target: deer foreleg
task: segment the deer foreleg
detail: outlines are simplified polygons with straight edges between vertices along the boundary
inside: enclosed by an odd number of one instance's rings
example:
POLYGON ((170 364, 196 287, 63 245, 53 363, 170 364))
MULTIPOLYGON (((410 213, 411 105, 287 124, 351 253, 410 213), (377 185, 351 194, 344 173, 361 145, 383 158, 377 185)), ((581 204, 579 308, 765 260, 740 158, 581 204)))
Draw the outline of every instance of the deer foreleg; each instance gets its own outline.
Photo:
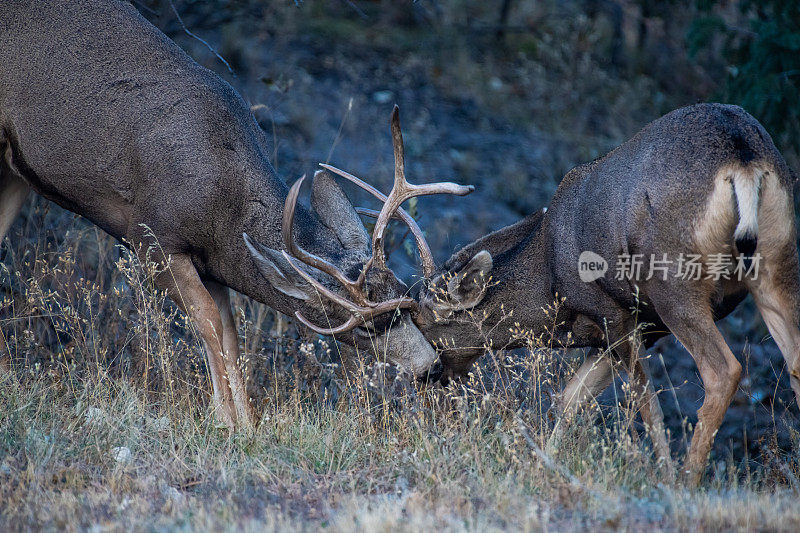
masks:
POLYGON ((666 430, 664 424, 663 413, 656 393, 653 386, 646 360, 638 358, 633 362, 632 368, 629 373, 632 386, 637 393, 640 403, 640 411, 643 421, 650 436, 657 456, 670 476, 674 476, 674 467, 672 462, 666 430))
POLYGON ((198 330, 204 344, 213 387, 215 414, 221 423, 231 428, 237 427, 237 412, 234 404, 225 362, 223 342, 224 336, 223 320, 217 305, 199 277, 189 257, 183 255, 171 256, 170 268, 158 276, 157 281, 158 285, 167 290, 169 295, 190 318, 198 330))
POLYGON ((240 426, 254 427, 256 422, 247 392, 245 381, 240 364, 240 356, 237 330, 231 306, 228 288, 213 282, 206 282, 205 285, 217 305, 221 316, 223 332, 223 357, 229 385, 232 393, 232 398, 240 426))
POLYGON ((0 161, 0 243, 1 243, 21 209, 30 192, 30 188, 26 182, 9 166, 4 167, 4 163, 0 161))
MULTIPOLYGON (((3 167, 4 163, 0 161, 0 245, 21 209, 30 192, 30 187, 9 166, 3 167)), ((11 371, 10 354, 4 334, 0 331, 0 373, 6 373, 11 371)))
POLYGON ((613 365, 610 358, 601 353, 599 349, 592 349, 587 355, 585 361, 570 380, 557 399, 556 409, 558 417, 553 432, 548 440, 547 449, 549 453, 556 452, 571 419, 579 409, 589 401, 593 399, 609 386, 613 380, 613 365))

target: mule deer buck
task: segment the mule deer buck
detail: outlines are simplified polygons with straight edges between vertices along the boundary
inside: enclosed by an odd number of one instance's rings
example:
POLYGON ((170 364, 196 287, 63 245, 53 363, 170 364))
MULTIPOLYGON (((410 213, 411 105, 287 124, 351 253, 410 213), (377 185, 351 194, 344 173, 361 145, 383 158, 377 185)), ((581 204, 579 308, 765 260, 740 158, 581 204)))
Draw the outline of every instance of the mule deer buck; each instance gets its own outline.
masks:
POLYGON ((637 135, 602 158, 571 170, 560 184, 548 208, 465 246, 447 261, 421 295, 420 329, 441 349, 440 357, 449 375, 463 374, 489 343, 495 347, 519 347, 523 342, 510 331, 514 322, 538 335, 555 322, 558 342, 575 347, 592 347, 586 360, 562 392, 558 407, 562 415, 569 414, 611 384, 613 358, 626 364, 633 385, 643 396, 642 418, 650 428, 657 454, 669 461, 669 448, 663 429, 663 417, 645 365, 627 339, 639 324, 645 324, 641 337, 646 347, 672 332, 694 358, 706 392, 685 464, 691 482, 700 481, 715 434, 737 387, 742 369, 715 325, 750 293, 785 359, 796 398, 800 401, 800 280, 793 205, 793 175, 764 128, 741 108, 727 105, 703 104, 679 109, 647 125, 637 135), (586 252, 601 266, 606 261, 608 272, 597 271, 582 282, 579 264, 586 252), (636 277, 631 257, 662 261, 656 271, 646 265, 636 277), (564 299, 555 320, 542 312, 557 299, 564 299), (509 323, 493 326, 503 319, 501 305, 514 311, 509 323), (693 276, 685 276, 689 257, 695 261, 693 276), (485 320, 491 332, 475 327, 476 319, 485 320), (727 255, 723 267, 714 266, 716 260, 727 255))
MULTIPOLYGON (((267 142, 244 101, 229 84, 199 65, 139 14, 130 3, 115 0, 21 1, 3 2, 0 23, 0 237, 4 237, 31 190, 88 219, 118 239, 145 249, 156 241, 170 267, 154 281, 189 315, 203 339, 213 386, 216 414, 226 426, 251 426, 254 422, 238 360, 238 338, 229 300, 229 287, 286 314, 294 314, 313 329, 371 351, 418 374, 427 371, 437 355, 410 318, 417 303, 406 295, 408 288, 385 266, 382 229, 371 240, 354 208, 328 172, 318 173, 312 183, 312 211, 296 205, 302 178, 289 191, 267 160, 267 142)), ((409 223, 430 275, 433 261, 420 229, 399 205, 409 197, 437 193, 466 194, 472 189, 448 183, 416 186, 405 183, 399 118, 395 108, 392 125, 396 164, 395 187, 379 213, 384 228, 393 215, 409 223)))

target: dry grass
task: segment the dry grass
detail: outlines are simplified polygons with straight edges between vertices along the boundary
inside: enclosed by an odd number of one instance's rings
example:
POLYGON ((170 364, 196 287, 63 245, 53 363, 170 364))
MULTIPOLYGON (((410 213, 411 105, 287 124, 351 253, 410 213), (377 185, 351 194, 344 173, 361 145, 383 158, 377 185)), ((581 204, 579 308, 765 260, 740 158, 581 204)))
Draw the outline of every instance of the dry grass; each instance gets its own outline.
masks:
MULTIPOLYGON (((620 397, 609 407, 592 406, 573 424, 558 454, 550 458, 541 452, 553 426, 549 413, 551 396, 578 363, 560 358, 547 338, 532 338, 525 354, 494 353, 484 357, 468 383, 448 389, 419 386, 385 365, 307 334, 267 308, 239 296, 235 300, 249 388, 262 419, 256 432, 232 434, 216 426, 208 410, 210 388, 200 343, 180 313, 149 282, 154 265, 140 264, 108 237, 83 221, 41 202, 27 211, 4 244, 0 280, 0 331, 12 354, 12 373, 0 372, 0 530, 89 529, 96 531, 131 529, 317 530, 438 530, 561 529, 799 530, 800 456, 779 454, 756 469, 740 470, 732 460, 715 463, 700 490, 666 484, 638 419, 636 398, 620 397)), ((556 2, 520 2, 521 18, 532 30, 506 37, 513 61, 463 45, 476 35, 465 31, 471 20, 494 20, 494 6, 458 1, 440 13, 442 37, 422 39, 411 29, 364 26, 323 16, 318 25, 290 2, 263 15, 285 35, 316 33, 348 43, 348 49, 398 50, 399 74, 422 70, 440 92, 457 102, 475 100, 482 114, 496 113, 525 125, 532 123, 572 147, 540 173, 558 177, 575 162, 591 158, 625 138, 647 119, 690 98, 661 93, 657 82, 636 72, 619 82, 592 53, 608 39, 606 27, 555 9, 556 2)), ((297 106, 290 125, 308 137, 319 127, 296 89, 283 107, 297 106)), ((227 58, 253 62, 258 47, 234 42, 244 33, 231 23, 230 42, 220 48, 227 58)), ((530 193, 528 173, 503 160, 508 190, 530 193)), ((478 167, 466 151, 458 175, 493 174, 478 167)))
POLYGON ((335 346, 300 333, 267 309, 239 297, 236 301, 251 391, 263 416, 256 432, 232 434, 216 426, 208 411, 209 386, 198 341, 168 301, 148 285, 153 266, 139 263, 110 239, 66 214, 44 208, 29 210, 27 228, 11 236, 25 247, 10 247, 4 262, 2 328, 12 354, 13 371, 0 376, 0 529, 246 529, 414 530, 569 529, 797 529, 800 525, 796 488, 797 456, 781 457, 763 471, 739 472, 730 464, 716 466, 705 486, 695 491, 665 484, 636 418, 636 399, 622 398, 611 408, 586 410, 555 458, 541 455, 552 425, 548 415, 551 394, 576 363, 558 358, 546 339, 532 339, 526 358, 497 353, 485 357, 468 383, 450 389, 417 386, 391 368, 352 353, 342 366, 335 346))

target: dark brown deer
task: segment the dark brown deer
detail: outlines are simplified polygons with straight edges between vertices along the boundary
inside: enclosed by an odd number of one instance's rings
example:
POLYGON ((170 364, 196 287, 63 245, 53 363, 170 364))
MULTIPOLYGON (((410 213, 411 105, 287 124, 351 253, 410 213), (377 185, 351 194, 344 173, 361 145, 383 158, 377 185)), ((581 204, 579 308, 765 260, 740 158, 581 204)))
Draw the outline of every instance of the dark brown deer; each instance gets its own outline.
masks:
MULTIPOLYGON (((229 299, 229 287, 299 319, 320 333, 330 334, 420 374, 436 360, 436 353, 410 319, 417 302, 407 297, 407 288, 386 266, 383 255, 383 230, 376 231, 372 243, 352 205, 328 173, 319 173, 312 182, 312 211, 296 205, 302 179, 289 191, 270 165, 266 140, 244 101, 229 84, 199 65, 126 2, 111 0, 12 1, 3 2, 0 17, 0 237, 4 237, 31 190, 86 218, 138 250, 158 243, 159 260, 170 267, 155 280, 192 319, 205 345, 213 385, 216 413, 227 426, 250 426, 254 421, 238 362, 238 339, 229 299)), ((396 215, 411 225, 424 260, 431 264, 429 249, 418 227, 399 205, 410 196, 439 193, 466 194, 472 189, 451 184, 412 185, 405 183, 398 112, 395 108, 392 124, 396 161, 396 186, 381 212, 381 221, 396 215)))
POLYGON ((611 384, 613 360, 624 362, 635 386, 644 397, 642 414, 651 431, 657 453, 668 461, 669 449, 663 430, 663 418, 643 361, 625 340, 642 324, 645 347, 672 332, 695 360, 706 391, 685 466, 692 482, 699 482, 716 433, 739 382, 741 367, 715 325, 750 293, 787 363, 793 391, 800 402, 800 281, 793 202, 793 175, 762 125, 738 106, 702 104, 676 110, 646 126, 634 137, 604 157, 571 170, 559 186, 548 208, 466 246, 444 264, 428 289, 421 294, 420 328, 441 350, 441 358, 449 375, 464 374, 489 343, 496 348, 520 346, 523 342, 512 333, 514 323, 540 336, 555 321, 542 310, 563 298, 558 314, 557 340, 565 345, 595 348, 561 394, 559 409, 567 415, 611 384), (637 277, 631 257, 663 260, 656 271, 646 265, 637 277), (685 276, 689 258, 694 259, 695 273, 685 276), (599 267, 582 281, 581 268, 599 267), (503 323, 502 305, 514 314, 503 323), (722 267, 714 262, 727 255, 722 267))

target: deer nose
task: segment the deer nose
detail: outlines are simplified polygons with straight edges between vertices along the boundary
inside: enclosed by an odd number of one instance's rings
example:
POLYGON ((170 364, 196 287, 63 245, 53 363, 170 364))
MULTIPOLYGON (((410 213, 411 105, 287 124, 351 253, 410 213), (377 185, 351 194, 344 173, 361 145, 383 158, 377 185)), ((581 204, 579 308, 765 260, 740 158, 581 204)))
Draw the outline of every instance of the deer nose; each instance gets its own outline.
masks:
POLYGON ((444 366, 440 360, 437 360, 430 368, 428 371, 417 377, 417 380, 422 383, 435 383, 442 379, 444 372, 444 366))
POLYGON ((414 323, 407 313, 393 325, 387 336, 386 353, 387 359, 391 362, 408 369, 417 377, 425 375, 438 358, 437 353, 414 323))

